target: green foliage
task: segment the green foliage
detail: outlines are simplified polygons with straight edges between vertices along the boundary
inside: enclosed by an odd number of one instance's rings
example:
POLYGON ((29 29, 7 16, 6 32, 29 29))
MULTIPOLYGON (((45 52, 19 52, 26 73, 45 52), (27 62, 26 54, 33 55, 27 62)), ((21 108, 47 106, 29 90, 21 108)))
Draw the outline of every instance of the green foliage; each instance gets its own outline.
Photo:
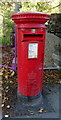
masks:
POLYGON ((60 75, 61 75, 61 69, 59 69, 55 72, 60 75))
POLYGON ((36 11, 40 12, 49 13, 51 12, 52 5, 50 3, 52 2, 37 2, 36 4, 29 2, 24 2, 22 6, 22 9, 20 10, 21 12, 28 11, 36 11))
POLYGON ((51 11, 56 12, 58 11, 58 7, 60 11, 61 9, 61 3, 59 3, 59 4, 56 8, 52 6, 52 3, 51 5, 52 2, 43 2, 45 1, 39 2, 20 2, 14 3, 13 0, 11 1, 13 2, 3 2, 3 0, 1 0, 0 3, 0 14, 4 15, 3 16, 3 27, 0 28, 1 29, 0 34, 0 44, 2 39, 2 43, 6 45, 6 44, 9 45, 10 43, 10 37, 14 28, 14 23, 11 18, 11 15, 19 11, 20 12, 31 11, 35 11, 47 13, 51 14, 53 12, 51 11))
POLYGON ((22 7, 20 11, 22 12, 29 11, 36 11, 36 5, 34 3, 28 2, 24 2, 22 5, 22 7))
POLYGON ((13 4, 8 2, 7 3, 1 2, 0 5, 1 5, 0 12, 2 13, 3 17, 3 25, 2 32, 3 32, 1 37, 0 38, 0 42, 2 39, 2 44, 7 45, 11 44, 10 43, 10 36, 13 28, 13 24, 14 24, 12 20, 11 21, 11 16, 14 12, 13 8, 13 4))
POLYGON ((36 10, 42 12, 46 13, 51 12, 51 9, 52 5, 51 7, 50 2, 38 2, 36 8, 38 9, 36 10))

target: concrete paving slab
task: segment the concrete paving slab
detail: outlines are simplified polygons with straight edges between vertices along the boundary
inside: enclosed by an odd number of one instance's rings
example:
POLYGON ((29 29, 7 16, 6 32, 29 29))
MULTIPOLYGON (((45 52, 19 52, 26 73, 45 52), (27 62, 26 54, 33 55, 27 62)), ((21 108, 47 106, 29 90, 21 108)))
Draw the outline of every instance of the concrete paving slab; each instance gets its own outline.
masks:
MULTIPOLYGON (((52 106, 55 112, 59 112, 59 94, 60 96, 59 90, 59 86, 60 88, 59 84, 55 84, 57 85, 52 85, 48 87, 48 89, 50 92, 50 94, 46 95, 47 98, 49 102, 52 106)), ((46 89, 45 87, 46 91, 48 90, 46 89)))
MULTIPOLYGON (((17 118, 22 119, 28 118, 27 119, 33 118, 31 119, 35 118, 39 119, 38 118, 40 119, 41 118, 49 118, 47 119, 51 118, 54 119, 52 118, 59 119, 61 110, 60 103, 60 97, 61 85, 57 84, 55 84, 53 85, 44 86, 42 95, 44 93, 45 93, 47 100, 48 98, 48 103, 44 103, 47 104, 48 110, 48 111, 34 114, 28 115, 16 116, 12 117, 14 116, 9 117, 12 119, 14 118, 14 119, 16 118, 19 119, 17 118), (49 107, 51 107, 52 106, 52 110, 51 108, 49 110, 49 107), (52 105, 51 106, 50 106, 48 105, 52 105), (60 110, 60 111, 59 112, 59 110, 60 110)), ((21 107, 19 110, 19 112, 21 108, 22 109, 21 107)), ((45 97, 45 96, 44 95, 44 97, 45 97)), ((45 99, 44 100, 45 102, 45 99)), ((17 107, 17 109, 18 109, 18 108, 17 107)))
MULTIPOLYGON (((57 118, 57 120, 60 116, 61 118, 61 113, 60 115, 61 111, 61 102, 60 104, 61 97, 61 93, 60 95, 61 91, 61 85, 59 84, 55 84, 51 85, 43 86, 43 90, 42 94, 44 94, 45 95, 43 99, 44 99, 44 107, 46 104, 47 111, 46 112, 38 113, 32 115, 32 113, 30 116, 28 115, 16 116, 12 117, 14 116, 9 117, 13 119, 14 117, 14 119, 17 118, 21 118, 19 119, 24 118, 57 118), (48 100, 45 100, 46 99, 48 100)), ((0 119, 2 119, 2 110, 0 110, 0 119)), ((18 105, 16 108, 17 110, 18 105)), ((37 103, 38 105, 38 100, 37 103)), ((41 107, 40 105, 39 108, 41 107)), ((32 110, 32 107, 31 108, 32 110)), ((19 110, 20 112, 20 109, 19 110)))

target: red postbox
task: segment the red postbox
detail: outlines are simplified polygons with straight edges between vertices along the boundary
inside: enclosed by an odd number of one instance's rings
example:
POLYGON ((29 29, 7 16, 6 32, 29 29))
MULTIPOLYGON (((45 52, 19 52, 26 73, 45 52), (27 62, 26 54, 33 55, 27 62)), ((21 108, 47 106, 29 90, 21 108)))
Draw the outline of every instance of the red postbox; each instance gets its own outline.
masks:
POLYGON ((44 61, 44 51, 45 41, 46 33, 46 29, 45 25, 44 25, 47 20, 49 20, 50 16, 50 15, 38 12, 25 12, 21 13, 12 15, 12 19, 16 24, 17 43, 17 49, 18 65, 18 93, 19 95, 30 96, 30 97, 34 96, 38 96, 42 90, 42 81, 44 61))

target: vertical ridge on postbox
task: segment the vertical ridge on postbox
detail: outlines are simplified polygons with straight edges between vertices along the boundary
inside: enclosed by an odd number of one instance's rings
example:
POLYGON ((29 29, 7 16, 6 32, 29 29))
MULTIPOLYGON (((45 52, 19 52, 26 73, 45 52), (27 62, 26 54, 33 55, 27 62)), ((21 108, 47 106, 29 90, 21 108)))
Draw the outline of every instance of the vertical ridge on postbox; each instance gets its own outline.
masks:
POLYGON ((12 19, 16 24, 17 28, 16 26, 17 32, 17 49, 18 65, 18 94, 26 96, 35 96, 39 94, 42 90, 42 84, 43 74, 44 58, 44 51, 45 43, 46 29, 45 25, 44 25, 47 20, 49 20, 50 16, 50 15, 38 12, 22 12, 24 13, 20 13, 18 14, 12 15, 12 19))

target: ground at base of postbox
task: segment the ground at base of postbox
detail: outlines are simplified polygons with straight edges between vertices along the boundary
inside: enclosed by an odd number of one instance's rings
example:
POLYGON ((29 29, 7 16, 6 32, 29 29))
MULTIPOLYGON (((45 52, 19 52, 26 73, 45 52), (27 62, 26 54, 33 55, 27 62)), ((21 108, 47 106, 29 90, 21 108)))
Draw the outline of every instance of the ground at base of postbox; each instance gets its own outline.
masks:
MULTIPOLYGON (((7 68, 0 67, 0 76, 2 76, 2 80, 0 80, 0 82, 2 85, 2 87, 0 89, 2 92, 2 103, 1 108, 2 106, 2 112, 4 117, 17 116, 21 116, 25 115, 29 114, 27 115, 39 114, 45 112, 49 112, 44 109, 46 108, 40 107, 35 113, 34 110, 29 108, 28 111, 28 113, 24 113, 24 112, 21 113, 16 110, 15 111, 15 106, 17 95, 16 97, 17 93, 17 72, 14 71, 7 68)), ((57 83, 59 86, 61 83, 61 70, 44 70, 43 82, 43 88, 46 88, 44 87, 45 85, 47 89, 46 89, 45 94, 48 95, 53 91, 48 87, 51 85, 56 85, 57 87, 57 83)), ((12 60, 14 56, 13 54, 13 50, 12 48, 11 55, 12 57, 8 57, 8 55, 6 59, 6 57, 5 55, 3 59, 2 57, 2 63, 6 65, 6 64, 8 65, 9 63, 10 67, 12 63, 11 64, 10 60, 11 59, 11 62, 12 60), (8 58, 10 58, 9 60, 8 58)), ((9 48, 3 48, 2 53, 6 54, 9 50, 10 46, 9 48)))

